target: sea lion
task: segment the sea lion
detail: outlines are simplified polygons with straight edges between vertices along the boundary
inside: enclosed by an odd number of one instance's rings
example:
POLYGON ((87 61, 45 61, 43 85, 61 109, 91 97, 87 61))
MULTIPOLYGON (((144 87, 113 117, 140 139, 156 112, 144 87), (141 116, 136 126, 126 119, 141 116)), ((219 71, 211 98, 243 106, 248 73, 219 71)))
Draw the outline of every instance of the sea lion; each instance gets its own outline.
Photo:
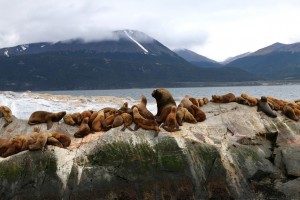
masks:
POLYGON ((5 137, 0 137, 0 156, 1 158, 3 153, 4 154, 7 150, 9 146, 9 139, 5 137))
POLYGON ((206 118, 206 114, 198 107, 194 105, 191 105, 191 107, 194 111, 194 115, 193 115, 198 122, 201 122, 205 120, 206 118))
POLYGON ((195 105, 190 101, 189 96, 185 96, 181 101, 180 104, 182 104, 184 108, 188 109, 188 110, 193 116, 195 114, 194 109, 190 106, 195 105))
POLYGON ((76 124, 76 125, 80 125, 81 123, 81 113, 77 112, 73 113, 72 112, 71 116, 74 121, 76 124))
POLYGON ((277 116, 277 114, 273 111, 269 105, 266 97, 264 96, 262 96, 260 100, 257 104, 257 111, 261 111, 265 113, 267 115, 273 118, 276 118, 277 116))
POLYGON ((258 102, 258 99, 254 97, 247 95, 249 94, 243 93, 242 92, 241 97, 244 98, 246 100, 249 106, 256 106, 258 102))
POLYGON ((73 119, 71 115, 72 114, 66 114, 63 118, 64 123, 69 125, 74 126, 76 123, 73 119))
POLYGON ((115 117, 112 124, 112 128, 118 127, 124 124, 124 121, 121 115, 119 115, 115 116, 115 117))
POLYGON ((112 110, 108 112, 106 116, 104 121, 102 122, 102 126, 104 130, 107 130, 111 128, 115 117, 116 117, 117 113, 117 112, 116 108, 115 110, 112 110))
POLYGON ((55 122, 59 122, 66 114, 66 112, 64 111, 55 113, 51 112, 43 111, 37 111, 33 113, 32 113, 28 121, 29 126, 30 125, 33 125, 41 123, 47 123, 47 129, 50 129, 52 126, 54 121, 55 122))
POLYGON ((189 99, 195 106, 200 107, 198 100, 199 99, 197 99, 193 97, 189 97, 189 99))
POLYGON ((13 117, 12 112, 10 108, 6 106, 0 106, 0 113, 2 113, 2 116, 3 114, 5 121, 6 119, 6 123, 2 126, 4 127, 6 127, 13 121, 13 117))
POLYGON ((224 95, 219 96, 221 95, 212 95, 212 102, 219 103, 226 103, 235 102, 236 99, 234 94, 232 93, 228 93, 224 95))
POLYGON ((58 132, 45 132, 40 134, 39 134, 34 144, 29 145, 29 150, 42 150, 44 149, 46 144, 48 145, 52 145, 64 148, 68 147, 70 145, 71 141, 70 137, 62 133, 58 132))
POLYGON ((201 107, 205 104, 203 99, 201 98, 199 98, 197 99, 199 107, 201 107))
POLYGON ((83 119, 87 117, 90 118, 93 112, 92 110, 86 110, 82 112, 81 112, 80 116, 81 114, 81 121, 82 123, 83 119))
POLYGON ((22 151, 28 150, 30 145, 35 143, 39 135, 39 134, 35 132, 36 133, 34 133, 30 135, 17 135, 13 137, 9 140, 9 145, 8 143, 7 149, 1 156, 3 157, 7 157, 18 153, 22 151))
POLYGON ((131 115, 133 114, 133 113, 132 109, 128 107, 128 102, 125 102, 121 108, 117 111, 117 114, 127 113, 131 115))
POLYGON ((184 112, 183 105, 181 104, 179 104, 177 110, 176 116, 177 122, 179 126, 182 126, 184 118, 184 112))
POLYGON ((282 110, 285 105, 287 102, 276 98, 271 97, 267 97, 268 102, 272 104, 275 111, 276 110, 282 110))
POLYGON ((122 113, 121 116, 123 118, 124 126, 121 130, 121 131, 125 131, 126 127, 127 128, 132 131, 134 130, 129 126, 132 124, 133 120, 132 114, 131 116, 129 113, 122 113))
POLYGON ((80 126, 79 127, 78 131, 74 134, 74 137, 78 138, 82 138, 90 133, 90 128, 88 124, 89 118, 90 117, 85 117, 82 121, 80 126))
POLYGON ((249 104, 247 102, 246 99, 242 98, 244 97, 239 96, 237 98, 236 96, 236 101, 238 104, 247 105, 249 104))
POLYGON ((157 134, 154 136, 157 136, 159 131, 160 131, 159 127, 156 121, 154 120, 147 119, 145 118, 139 113, 138 108, 134 107, 133 110, 133 118, 136 125, 135 128, 135 130, 138 130, 140 127, 146 130, 152 130, 156 131, 157 134))
POLYGON ((208 104, 209 103, 209 99, 205 97, 203 99, 204 104, 208 104))
POLYGON ((289 118, 295 121, 298 121, 299 119, 299 118, 296 114, 294 110, 291 105, 287 104, 283 107, 283 108, 282 112, 289 118))
POLYGON ((184 120, 184 122, 196 124, 197 122, 197 121, 193 115, 185 108, 183 108, 184 114, 183 122, 184 120))
POLYGON ((139 102, 136 106, 135 104, 131 109, 134 109, 132 108, 137 107, 139 112, 144 118, 154 120, 155 118, 153 114, 148 110, 146 106, 147 106, 147 98, 143 95, 142 94, 141 99, 140 104, 139 102))
POLYGON ((158 88, 160 89, 155 89, 152 93, 152 97, 156 98, 157 108, 156 120, 159 124, 160 123, 164 122, 168 114, 170 113, 171 109, 172 106, 176 106, 176 102, 174 100, 172 96, 168 90, 164 88, 158 88))
POLYGON ((172 106, 171 111, 167 117, 165 121, 162 126, 166 131, 171 132, 180 131, 179 126, 177 122, 176 116, 177 110, 176 106, 172 106))
POLYGON ((95 119, 93 120, 91 128, 93 129, 91 130, 97 131, 101 131, 102 129, 102 123, 105 119, 105 115, 103 110, 101 110, 97 112, 97 115, 95 119))

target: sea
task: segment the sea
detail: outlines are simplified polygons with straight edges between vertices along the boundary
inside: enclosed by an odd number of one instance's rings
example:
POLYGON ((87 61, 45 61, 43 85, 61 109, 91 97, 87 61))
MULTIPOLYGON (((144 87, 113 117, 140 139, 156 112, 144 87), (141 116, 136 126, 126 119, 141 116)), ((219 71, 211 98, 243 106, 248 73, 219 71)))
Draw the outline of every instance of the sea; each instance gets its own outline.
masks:
MULTIPOLYGON (((186 95, 199 98, 206 97, 210 99, 212 95, 223 95, 230 92, 240 97, 241 93, 246 93, 252 96, 259 98, 262 96, 269 96, 285 100, 293 100, 300 99, 300 84, 292 84, 290 85, 271 85, 249 86, 243 86, 209 87, 199 87, 177 88, 167 88, 170 92, 176 101, 179 101, 186 95)), ((40 91, 44 93, 55 94, 78 96, 113 96, 125 98, 129 97, 136 100, 139 100, 141 95, 145 95, 150 103, 156 100, 151 96, 151 94, 155 88, 147 88, 141 89, 135 88, 137 89, 123 89, 101 90, 81 90, 59 91, 40 91)))

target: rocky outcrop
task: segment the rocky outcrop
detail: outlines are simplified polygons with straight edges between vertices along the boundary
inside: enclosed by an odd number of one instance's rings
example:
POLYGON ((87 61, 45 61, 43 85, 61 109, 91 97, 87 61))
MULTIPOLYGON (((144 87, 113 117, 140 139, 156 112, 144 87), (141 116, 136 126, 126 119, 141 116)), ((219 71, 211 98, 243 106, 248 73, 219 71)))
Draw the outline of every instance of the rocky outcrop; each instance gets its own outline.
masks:
MULTIPOLYGON (((250 107, 234 103, 222 104, 210 103, 202 107, 206 114, 207 118, 204 122, 193 124, 184 123, 180 131, 172 133, 161 131, 158 136, 154 138, 154 132, 140 129, 134 133, 128 130, 124 132, 120 131, 121 127, 112 129, 106 132, 98 132, 81 139, 72 137, 71 146, 66 149, 50 146, 44 151, 25 151, 7 158, 0 159, 0 193, 1 199, 300 199, 300 124, 287 118, 278 112, 278 118, 271 118, 261 112, 257 112, 255 107, 250 107)), ((17 134, 30 134, 34 129, 23 120, 16 119, 5 128, 1 128, 0 135, 10 137, 17 134)), ((52 129, 62 131, 71 136, 76 132, 77 127, 72 127, 62 123, 55 123, 52 129)), ((46 130, 46 124, 40 125, 41 131, 46 130)), ((0 128, 6 122, 0 117, 0 128)))

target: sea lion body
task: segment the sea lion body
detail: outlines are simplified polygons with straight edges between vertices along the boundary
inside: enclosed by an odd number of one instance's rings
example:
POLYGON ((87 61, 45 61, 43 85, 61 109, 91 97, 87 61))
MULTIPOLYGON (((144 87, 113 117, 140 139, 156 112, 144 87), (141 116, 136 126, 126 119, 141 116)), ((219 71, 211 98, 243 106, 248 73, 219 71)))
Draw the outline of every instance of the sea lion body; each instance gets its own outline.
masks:
POLYGON ((273 111, 269 105, 266 97, 262 96, 260 101, 257 104, 257 111, 261 111, 265 113, 267 115, 273 118, 276 118, 277 116, 277 114, 273 111))
POLYGON ((153 114, 148 110, 146 106, 147 106, 147 98, 143 95, 142 94, 141 99, 140 104, 139 102, 136 106, 135 104, 131 109, 134 109, 132 108, 137 107, 139 112, 144 118, 154 120, 155 118, 153 114))
POLYGON ((286 104, 283 108, 282 112, 289 118, 295 121, 298 121, 299 119, 299 118, 296 114, 293 108, 288 104, 286 104))
POLYGON ((44 111, 37 111, 33 113, 32 113, 28 121, 29 126, 30 125, 33 125, 41 123, 47 123, 47 129, 50 129, 52 126, 54 121, 55 122, 59 122, 66 114, 66 112, 64 111, 55 113, 44 111))
POLYGON ((247 95, 249 94, 243 93, 242 92, 241 97, 244 98, 246 100, 249 106, 256 106, 258 102, 258 99, 254 97, 247 95))
POLYGON ((170 132, 180 131, 179 126, 177 122, 176 116, 177 110, 176 106, 172 106, 171 111, 167 117, 162 127, 167 131, 170 132))
POLYGON ((118 127, 124 124, 124 121, 121 115, 117 115, 117 117, 116 115, 112 124, 112 128, 118 127))
POLYGON ((133 119, 132 115, 131 115, 128 113, 122 113, 121 116, 123 118, 124 126, 121 130, 121 131, 125 131, 126 127, 127 128, 132 131, 134 130, 129 126, 133 123, 133 119))
POLYGON ((179 126, 182 126, 184 118, 184 112, 183 105, 181 104, 179 104, 177 110, 176 116, 177 122, 179 126))
POLYGON ((172 106, 176 106, 176 102, 174 100, 172 96, 168 90, 164 88, 158 88, 160 89, 156 89, 152 92, 152 96, 156 99, 157 107, 156 121, 159 123, 160 123, 164 122, 169 113, 170 113, 172 106))
POLYGON ((91 130, 97 131, 101 131, 102 129, 102 123, 105 119, 105 115, 103 110, 101 110, 97 112, 97 115, 95 119, 93 120, 91 128, 93 129, 91 130))
POLYGON ((63 118, 64 123, 69 125, 74 126, 76 123, 73 119, 71 115, 72 114, 66 114, 63 118))
POLYGON ((80 126, 79 127, 78 131, 74 134, 74 137, 78 138, 82 138, 90 133, 90 128, 88 124, 89 118, 87 117, 83 119, 80 126))
POLYGON ((226 103, 235 102, 236 99, 234 94, 232 93, 228 93, 224 95, 219 96, 221 95, 212 95, 212 101, 216 103, 226 103))
POLYGON ((6 106, 0 106, 0 114, 1 112, 3 116, 6 121, 6 123, 2 126, 4 127, 8 126, 13 120, 13 117, 12 112, 10 108, 6 106))
POLYGON ((197 122, 197 121, 193 115, 185 108, 183 108, 184 114, 184 116, 183 121, 186 122, 196 124, 197 122))
POLYGON ((194 115, 193 115, 198 122, 202 122, 202 121, 206 120, 206 114, 198 107, 194 105, 191 105, 191 107, 194 111, 194 115))
POLYGON ((136 130, 140 127, 146 130, 153 130, 157 132, 157 134, 160 130, 158 125, 155 120, 152 120, 144 118, 139 112, 137 108, 135 106, 133 109, 133 115, 134 121, 136 125, 135 131, 136 130))

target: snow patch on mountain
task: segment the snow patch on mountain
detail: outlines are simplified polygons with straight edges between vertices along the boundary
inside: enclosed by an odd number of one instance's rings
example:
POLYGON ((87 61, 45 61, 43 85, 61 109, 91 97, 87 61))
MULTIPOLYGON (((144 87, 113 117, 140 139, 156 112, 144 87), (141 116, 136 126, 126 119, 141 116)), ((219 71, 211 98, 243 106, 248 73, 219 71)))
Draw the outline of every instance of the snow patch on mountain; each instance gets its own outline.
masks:
POLYGON ((130 39, 138 45, 144 52, 146 54, 149 52, 146 48, 137 41, 131 36, 130 35, 125 29, 124 32, 129 39, 130 39))
POLYGON ((8 51, 7 48, 4 52, 4 55, 8 57, 9 57, 8 51))

